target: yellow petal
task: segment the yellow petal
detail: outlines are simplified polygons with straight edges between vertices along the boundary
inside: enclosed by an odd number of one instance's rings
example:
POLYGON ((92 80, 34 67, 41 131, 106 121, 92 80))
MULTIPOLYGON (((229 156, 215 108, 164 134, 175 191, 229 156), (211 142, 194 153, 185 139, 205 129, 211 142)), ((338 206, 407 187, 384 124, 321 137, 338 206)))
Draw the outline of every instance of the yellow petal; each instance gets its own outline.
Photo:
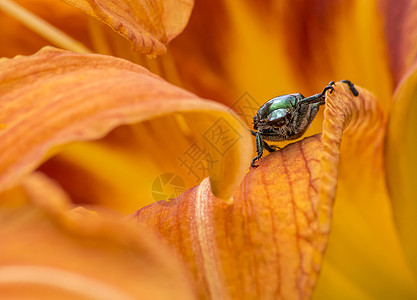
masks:
POLYGON ((3 209, 0 214, 2 244, 0 248, 0 294, 7 299, 165 299, 172 297, 179 299, 195 299, 191 281, 182 264, 166 247, 142 228, 132 228, 123 223, 94 215, 75 211, 68 215, 49 215, 43 212, 29 208, 18 210, 7 210, 3 209))
POLYGON ((415 273, 417 274, 417 239, 415 238, 417 235, 417 192, 415 176, 417 168, 417 139, 416 135, 417 123, 417 107, 416 103, 417 95, 417 70, 415 67, 402 82, 395 94, 392 110, 389 122, 389 128, 387 136, 387 149, 385 154, 387 165, 387 180, 392 203, 395 221, 401 241, 410 263, 415 273))
POLYGON ((356 138, 368 139, 374 125, 371 121, 379 120, 381 111, 375 99, 369 92, 358 88, 360 96, 355 98, 345 83, 338 83, 333 94, 327 94, 324 128, 322 138, 317 135, 289 145, 283 149, 262 159, 258 168, 252 170, 248 173, 234 197, 234 203, 230 205, 216 199, 210 192, 210 185, 207 180, 197 187, 170 201, 157 203, 146 207, 137 212, 132 218, 147 225, 174 246, 188 264, 199 284, 200 297, 209 295, 216 299, 241 299, 245 298, 266 299, 310 299, 320 270, 329 232, 338 175, 339 149, 344 128, 347 130, 347 135, 354 133, 356 138), (360 124, 364 125, 358 130, 360 124))
MULTIPOLYGON (((393 85, 381 16, 375 1, 318 1, 307 5, 303 2, 283 1, 270 1, 266 2, 252 1, 245 2, 239 1, 198 1, 185 31, 172 44, 174 52, 182 68, 179 70, 188 89, 203 95, 212 95, 221 90, 224 96, 215 98, 230 106, 246 91, 261 104, 266 100, 278 95, 299 92, 306 96, 315 93, 331 80, 339 80, 347 78, 373 92, 388 107, 391 101, 393 85), (201 76, 194 76, 197 67, 204 70, 201 76), (192 56, 186 55, 191 48, 192 56), (216 19, 211 18, 216 11, 216 19)), ((319 133, 321 129, 319 121, 312 132, 319 133)))
MULTIPOLYGON (((245 174, 253 147, 248 129, 241 125, 241 121, 224 106, 200 98, 169 84, 142 68, 126 61, 105 56, 93 55, 79 55, 69 52, 46 48, 33 56, 0 61, 2 83, 0 93, 2 108, 0 119, 4 127, 0 132, 0 190, 3 191, 18 184, 23 177, 33 171, 44 159, 59 151, 57 146, 77 141, 83 141, 101 138, 118 125, 134 123, 179 111, 189 122, 189 137, 199 139, 219 163, 214 165, 210 172, 215 195, 224 199, 228 199, 245 174), (220 140, 229 142, 216 145, 220 136, 213 138, 209 129, 216 125, 215 130, 224 130, 220 140)), ((169 130, 165 130, 163 134, 169 134, 169 130)))
MULTIPOLYGON (((204 118, 199 115, 199 120, 192 121, 187 115, 176 113, 171 115, 129 126, 120 126, 98 141, 71 144, 41 166, 40 170, 58 182, 71 197, 74 202, 83 205, 103 205, 128 214, 155 201, 172 198, 200 183, 205 177, 209 176, 211 170, 223 161, 226 165, 231 163, 236 157, 229 156, 229 151, 225 151, 225 157, 215 150, 224 151, 228 149, 221 145, 219 137, 226 138, 226 131, 234 132, 231 122, 227 122, 219 116, 217 120, 209 119, 200 131, 195 129, 196 122, 203 122, 204 118), (172 179, 177 179, 177 185, 172 185, 168 182, 172 179), (213 142, 207 145, 209 141, 213 142)), ((248 166, 249 155, 244 163, 239 163, 245 174, 248 166)), ((237 135, 230 135, 231 139, 225 146, 231 146, 231 141, 236 141, 237 135)), ((251 149, 253 144, 248 136, 249 140, 245 146, 251 149)), ((223 185, 232 178, 221 179, 223 185)), ((242 133, 248 135, 249 129, 242 133)), ((246 150, 240 149, 241 154, 246 150)))
POLYGON ((166 51, 165 44, 169 43, 176 36, 184 29, 192 10, 194 2, 193 0, 180 1, 176 0, 164 1, 159 0, 145 1, 123 0, 117 2, 117 6, 114 2, 107 0, 62 0, 62 1, 79 8, 86 13, 100 20, 108 25, 113 29, 132 42, 134 50, 146 54, 160 54, 166 51))

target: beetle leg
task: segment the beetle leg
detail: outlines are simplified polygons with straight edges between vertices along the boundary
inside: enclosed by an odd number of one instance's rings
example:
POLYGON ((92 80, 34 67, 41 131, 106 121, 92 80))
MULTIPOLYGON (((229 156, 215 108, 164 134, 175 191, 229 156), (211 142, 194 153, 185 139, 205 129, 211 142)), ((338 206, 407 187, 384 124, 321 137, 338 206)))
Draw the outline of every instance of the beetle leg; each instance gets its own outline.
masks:
POLYGON ((324 89, 322 93, 318 94, 305 98, 301 101, 299 103, 301 106, 301 103, 306 104, 320 103, 318 104, 321 105, 325 104, 325 94, 329 89, 331 94, 334 90, 334 89, 333 85, 335 84, 332 80, 324 89))
POLYGON ((331 94, 334 90, 333 84, 334 85, 335 85, 334 81, 331 81, 324 89, 322 93, 321 94, 321 95, 324 99, 325 95, 325 93, 327 90, 331 90, 330 91, 331 94))
POLYGON ((264 140, 263 143, 263 148, 265 148, 268 152, 272 153, 270 152, 274 152, 281 149, 280 147, 273 145, 271 145, 267 144, 264 140))
POLYGON ((359 94, 357 90, 354 86, 354 85, 351 81, 347 80, 341 80, 341 82, 346 83, 349 87, 351 91, 354 96, 358 96, 359 94))
MULTIPOLYGON (((315 94, 315 95, 302 99, 299 103, 298 101, 298 105, 307 104, 319 103, 321 105, 325 103, 325 97, 323 93, 319 94, 315 94)), ((326 91, 325 89, 324 93, 326 91)))
MULTIPOLYGON (((268 143, 264 141, 266 140, 262 140, 263 144, 262 146, 269 152, 275 152, 276 150, 280 150, 281 148, 277 146, 273 145, 266 144, 268 143)), ((252 134, 252 135, 256 137, 257 136, 257 132, 256 131, 250 130, 252 134)))
POLYGON ((251 166, 254 168, 258 167, 260 165, 256 165, 255 162, 260 159, 263 153, 263 142, 264 142, 259 132, 256 132, 256 148, 258 155, 254 158, 253 159, 251 163, 251 166))

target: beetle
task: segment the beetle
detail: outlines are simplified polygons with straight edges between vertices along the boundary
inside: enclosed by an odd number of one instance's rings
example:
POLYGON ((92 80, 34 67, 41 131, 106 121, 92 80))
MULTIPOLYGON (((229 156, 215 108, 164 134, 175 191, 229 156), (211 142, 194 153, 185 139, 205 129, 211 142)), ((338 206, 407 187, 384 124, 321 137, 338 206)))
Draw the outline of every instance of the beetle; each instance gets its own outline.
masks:
MULTIPOLYGON (((322 92, 306 98, 301 93, 283 95, 271 99, 261 106, 256 114, 253 118, 253 127, 255 131, 250 130, 256 138, 256 143, 257 155, 251 162, 252 167, 259 167, 254 163, 261 158, 264 148, 270 152, 273 152, 280 148, 276 146, 270 145, 265 141, 281 141, 297 139, 303 135, 317 114, 321 105, 325 104, 325 97, 326 91, 334 92, 333 81, 326 86, 322 92)), ((358 96, 359 94, 353 83, 347 80, 341 80, 348 85, 353 95, 358 96)))

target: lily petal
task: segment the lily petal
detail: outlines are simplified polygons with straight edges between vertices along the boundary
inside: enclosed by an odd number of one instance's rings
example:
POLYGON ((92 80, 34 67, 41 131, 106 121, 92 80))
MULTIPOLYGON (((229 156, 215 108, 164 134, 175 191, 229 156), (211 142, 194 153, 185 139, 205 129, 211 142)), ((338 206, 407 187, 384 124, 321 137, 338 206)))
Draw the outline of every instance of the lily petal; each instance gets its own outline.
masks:
POLYGON ((84 212, 75 212, 65 215, 53 215, 31 208, 15 210, 3 209, 0 213, 2 243, 0 247, 0 294, 8 299, 103 299, 166 299, 173 297, 180 299, 195 299, 191 281, 181 262, 160 242, 143 229, 128 226, 124 223, 84 212))
POLYGON ((392 203, 396 226, 397 226, 400 238, 413 270, 417 275, 417 239, 415 238, 417 235, 417 189, 415 183, 415 176, 417 165, 417 139, 416 135, 417 121, 417 68, 414 68, 402 82, 395 94, 392 110, 390 117, 387 139, 387 149, 385 154, 387 165, 387 180, 392 203))
POLYGON ((200 298, 207 294, 216 299, 270 298, 295 299, 309 299, 316 282, 330 229, 330 223, 338 173, 339 151, 343 130, 357 138, 368 137, 369 132, 366 128, 374 128, 373 122, 381 111, 372 95, 364 90, 359 88, 360 97, 354 97, 348 87, 342 83, 337 83, 334 94, 327 94, 325 117, 322 138, 317 135, 289 145, 261 160, 259 168, 253 169, 248 173, 234 197, 235 201, 231 206, 218 200, 211 194, 209 181, 205 180, 201 185, 168 202, 160 202, 146 207, 138 211, 132 218, 147 225, 175 247, 184 258, 199 284, 200 298), (364 126, 357 130, 360 124, 364 126))
POLYGON ((199 285, 200 297, 214 299, 270 299, 274 298, 293 299, 308 299, 320 266, 321 251, 325 240, 317 230, 317 214, 320 162, 316 157, 321 155, 321 146, 320 137, 316 136, 287 147, 278 153, 270 155, 264 159, 258 168, 247 175, 241 185, 240 189, 234 196, 234 205, 228 205, 212 196, 209 180, 203 181, 199 186, 170 201, 157 203, 142 209, 136 215, 138 221, 150 227, 171 243, 189 265, 199 285))
POLYGON ((88 52, 95 49, 91 40, 91 36, 87 33, 89 22, 92 18, 83 13, 78 9, 68 5, 60 1, 50 0, 13 0, 13 7, 9 4, 2 4, 4 10, 0 9, 0 27, 8 29, 2 31, 0 38, 0 42, 3 46, 0 50, 0 57, 13 57, 17 55, 29 55, 34 53, 45 46, 54 45, 60 48, 73 48, 78 51, 88 52), (26 13, 34 16, 27 17, 26 13))
POLYGON ((21 185, 25 191, 29 199, 29 202, 33 203, 37 206, 42 208, 48 211, 53 211, 57 212, 70 210, 71 206, 71 199, 61 187, 53 180, 49 178, 40 172, 34 172, 27 176, 21 185))
MULTIPOLYGON (((197 1, 189 23, 181 35, 172 43, 178 62, 182 67, 180 72, 188 89, 204 95, 213 95, 220 90, 228 93, 231 97, 217 98, 230 106, 246 91, 262 104, 266 100, 278 95, 299 92, 305 95, 314 94, 330 81, 348 78, 357 84, 368 87, 387 108, 390 104, 393 87, 388 54, 385 47, 386 41, 382 27, 381 16, 375 1, 333 1, 323 0, 308 4, 304 1, 269 1, 260 3, 259 1, 197 1), (195 79, 196 66, 206 71, 195 79), (193 49, 181 55, 182 49, 193 49), (206 74, 216 74, 221 80, 213 76, 206 74), (216 11, 216 19, 211 18, 216 11), (229 84, 225 86, 225 78, 229 84), (208 23, 212 25, 207 28, 208 23)), ((320 132, 320 121, 314 133, 320 132)))
MULTIPOLYGON (((371 94, 363 90, 358 90, 361 96, 345 103, 345 107, 357 107, 348 120, 350 124, 344 132, 340 153, 340 165, 338 170, 337 195, 335 204, 332 230, 321 276, 315 293, 316 299, 339 299, 341 295, 346 295, 346 299, 412 299, 416 298, 417 292, 415 280, 401 248, 393 219, 393 212, 386 186, 384 159, 384 143, 387 118, 386 113, 371 94)), ((325 110, 325 123, 332 122, 335 118, 329 116, 332 112, 329 102, 325 110)), ((401 178, 400 172, 391 175, 401 178)), ((337 95, 330 95, 327 100, 331 99, 337 95)), ((323 135, 323 143, 325 138, 325 129, 323 135)))
POLYGON ((194 1, 190 0, 181 1, 177 0, 162 1, 158 0, 147 1, 141 0, 124 0, 115 2, 108 0, 61 0, 80 9, 86 13, 100 20, 108 25, 113 29, 132 42, 134 50, 146 54, 160 54, 166 51, 165 44, 169 43, 176 36, 182 31, 187 23, 193 7, 194 1))
POLYGON ((34 56, 0 60, 1 70, 0 102, 2 106, 0 118, 3 128, 0 132, 0 192, 17 185, 28 174, 34 170, 45 158, 59 152, 58 146, 72 142, 89 140, 101 138, 114 128, 120 125, 134 123, 179 111, 190 122, 189 136, 203 140, 213 157, 219 161, 210 171, 214 194, 223 199, 229 199, 245 174, 253 149, 249 130, 241 122, 226 106, 205 100, 169 84, 141 67, 123 60, 101 55, 81 55, 46 47, 34 56), (204 139, 204 132, 219 120, 229 126, 228 132, 223 132, 222 137, 229 141, 226 149, 217 149, 210 145, 212 140, 204 139))
POLYGON ((410 0, 402 0, 398 1, 392 0, 379 0, 378 2, 383 18, 384 29, 388 47, 387 47, 390 59, 390 64, 395 86, 399 84, 401 80, 406 74, 417 58, 417 48, 415 42, 417 38, 417 19, 416 15, 417 11, 417 2, 410 0))

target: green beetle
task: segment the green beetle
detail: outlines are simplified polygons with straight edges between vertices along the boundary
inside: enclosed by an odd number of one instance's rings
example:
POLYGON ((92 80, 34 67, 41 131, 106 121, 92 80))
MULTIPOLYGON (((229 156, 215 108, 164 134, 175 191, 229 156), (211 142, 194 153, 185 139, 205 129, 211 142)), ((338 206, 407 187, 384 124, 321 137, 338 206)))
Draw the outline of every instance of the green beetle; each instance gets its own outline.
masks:
MULTIPOLYGON (((268 145, 265 140, 272 141, 282 141, 296 139, 303 135, 319 111, 319 107, 325 103, 325 94, 329 89, 331 94, 334 89, 334 81, 324 88, 323 92, 306 98, 299 93, 279 96, 269 100, 259 108, 257 114, 253 117, 254 131, 251 131, 256 138, 256 143, 257 155, 251 162, 251 167, 258 167, 255 162, 261 158, 264 148, 272 153, 280 147, 268 145)), ((340 81, 348 84, 350 89, 354 96, 358 96, 358 92, 352 83, 347 80, 340 81)))

